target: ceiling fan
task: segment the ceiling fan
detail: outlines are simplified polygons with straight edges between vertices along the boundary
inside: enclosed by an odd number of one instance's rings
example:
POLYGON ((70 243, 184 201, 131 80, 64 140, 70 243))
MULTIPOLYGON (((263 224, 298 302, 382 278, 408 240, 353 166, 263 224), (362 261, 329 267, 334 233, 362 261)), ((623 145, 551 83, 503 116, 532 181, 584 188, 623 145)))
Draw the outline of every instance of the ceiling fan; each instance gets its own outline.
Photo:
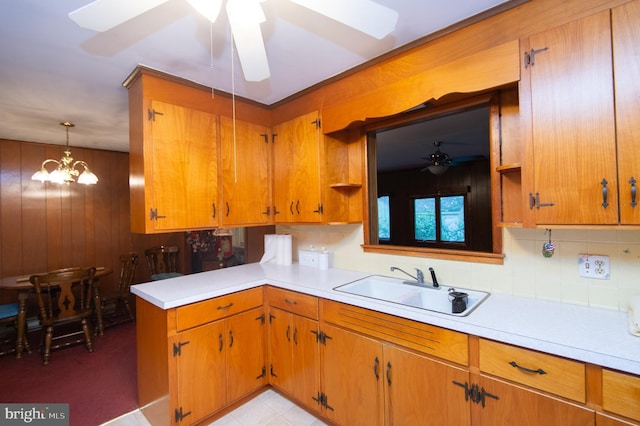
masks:
MULTIPOLYGON (((260 24, 266 21, 261 5, 266 0, 226 0, 226 11, 237 52, 246 81, 261 81, 270 77, 270 72, 264 42, 261 31, 260 24)), ((398 12, 371 0, 288 0, 290 1, 378 39, 382 39, 394 30, 398 17, 398 12)), ((97 0, 69 13, 68 17, 82 27, 101 32, 107 31, 170 0, 97 0)), ((213 23, 217 18, 222 6, 223 0, 187 0, 191 6, 213 23)))
POLYGON ((427 157, 421 157, 426 160, 427 160, 431 163, 420 170, 423 171, 428 171, 435 175, 441 175, 451 166, 467 163, 484 158, 482 155, 474 155, 452 158, 446 153, 440 151, 440 145, 445 142, 437 141, 432 144, 436 147, 434 152, 427 157))

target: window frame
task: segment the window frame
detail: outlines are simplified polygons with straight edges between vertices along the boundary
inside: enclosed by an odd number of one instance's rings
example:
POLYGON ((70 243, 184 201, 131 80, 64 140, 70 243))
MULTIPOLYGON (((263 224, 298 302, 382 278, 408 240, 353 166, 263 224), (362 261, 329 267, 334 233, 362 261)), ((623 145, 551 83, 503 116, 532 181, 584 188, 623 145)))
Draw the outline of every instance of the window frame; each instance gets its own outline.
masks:
POLYGON ((366 185, 363 228, 364 240, 362 247, 364 252, 383 254, 433 258, 493 264, 504 264, 504 256, 502 249, 502 232, 499 225, 501 221, 500 207, 495 200, 501 200, 501 187, 494 165, 500 163, 500 97, 499 92, 493 91, 488 92, 455 99, 443 98, 430 108, 420 109, 375 121, 363 126, 363 132, 366 136, 365 150, 366 185), (484 252, 444 248, 437 248, 381 244, 377 237, 378 224, 377 215, 377 181, 375 132, 387 128, 464 109, 476 107, 481 104, 488 104, 490 113, 490 151, 492 204, 491 208, 493 247, 492 252, 484 252))

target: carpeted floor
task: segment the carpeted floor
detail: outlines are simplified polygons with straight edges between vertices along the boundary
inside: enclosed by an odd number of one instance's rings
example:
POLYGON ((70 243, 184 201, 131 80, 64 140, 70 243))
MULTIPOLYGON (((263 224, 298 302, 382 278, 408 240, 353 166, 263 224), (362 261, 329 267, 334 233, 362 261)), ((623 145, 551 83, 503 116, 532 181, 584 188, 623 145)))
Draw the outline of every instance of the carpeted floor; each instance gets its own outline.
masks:
POLYGON ((98 425, 137 408, 137 399, 135 325, 128 323, 105 329, 105 335, 94 338, 94 352, 90 354, 82 344, 53 352, 48 366, 41 365, 41 357, 38 351, 39 337, 34 333, 28 338, 33 352, 20 359, 15 359, 12 354, 0 358, 0 402, 9 403, 69 403, 70 426, 91 426, 98 425))

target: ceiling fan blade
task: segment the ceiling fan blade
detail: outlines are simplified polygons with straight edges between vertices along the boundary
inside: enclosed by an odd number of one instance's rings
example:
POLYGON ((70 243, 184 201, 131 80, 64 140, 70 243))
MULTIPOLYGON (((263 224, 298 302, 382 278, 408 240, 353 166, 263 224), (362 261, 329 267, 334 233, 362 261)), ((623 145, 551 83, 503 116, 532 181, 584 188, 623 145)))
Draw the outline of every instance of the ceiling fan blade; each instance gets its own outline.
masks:
POLYGON ((384 38, 394 30, 398 19, 398 13, 394 10, 370 0, 291 0, 292 2, 321 14, 378 39, 384 38))
POLYGON ((197 11, 211 22, 214 23, 218 17, 222 4, 222 0, 187 0, 190 5, 197 11))
POLYGON ((246 81, 261 81, 270 77, 270 72, 265 48, 260 26, 266 19, 258 0, 228 0, 226 6, 227 14, 237 52, 246 81))
POLYGON ((73 11, 68 14, 69 18, 76 22, 79 26, 100 32, 104 32, 133 18, 168 1, 169 0, 96 0, 86 5, 73 11))

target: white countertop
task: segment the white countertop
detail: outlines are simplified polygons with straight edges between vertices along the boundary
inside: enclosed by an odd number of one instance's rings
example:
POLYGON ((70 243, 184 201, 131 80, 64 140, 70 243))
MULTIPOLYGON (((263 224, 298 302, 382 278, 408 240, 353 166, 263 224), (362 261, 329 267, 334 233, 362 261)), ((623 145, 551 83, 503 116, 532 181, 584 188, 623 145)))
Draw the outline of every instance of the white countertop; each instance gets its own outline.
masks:
POLYGON ((163 309, 167 309, 258 286, 268 284, 366 308, 474 335, 640 375, 640 337, 632 336, 628 331, 626 313, 512 296, 494 293, 468 316, 462 317, 436 313, 336 291, 333 288, 371 275, 366 273, 339 269, 321 270, 296 264, 289 266, 256 263, 131 286, 132 293, 163 309))

